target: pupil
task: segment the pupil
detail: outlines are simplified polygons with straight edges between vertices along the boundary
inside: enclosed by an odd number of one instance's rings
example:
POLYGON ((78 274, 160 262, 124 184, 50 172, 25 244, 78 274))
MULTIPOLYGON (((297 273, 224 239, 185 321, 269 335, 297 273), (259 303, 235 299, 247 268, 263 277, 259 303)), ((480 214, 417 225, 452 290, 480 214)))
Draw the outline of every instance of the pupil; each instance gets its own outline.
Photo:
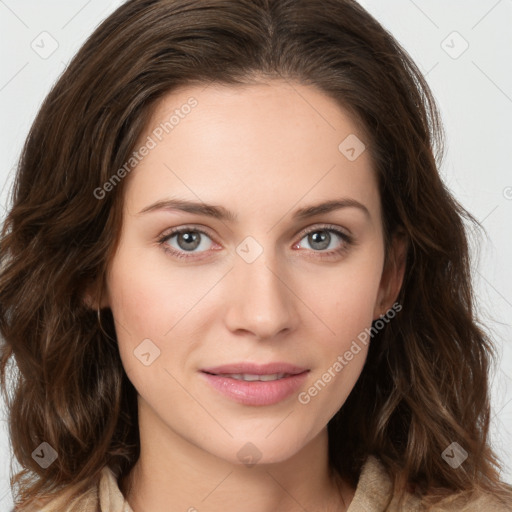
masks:
MULTIPOLYGON (((198 233, 190 232, 180 233, 178 237, 178 242, 180 246, 184 249, 195 249, 199 244, 199 238, 198 233)), ((316 249, 324 249, 329 246, 330 236, 326 231, 318 231, 309 235, 311 245, 317 244, 316 249)))
POLYGON ((199 238, 198 233, 188 232, 184 233, 179 234, 178 238, 178 242, 181 248, 186 249, 195 249, 199 244, 199 238), (183 247, 181 241, 185 246, 183 247), (191 245, 187 244, 192 244, 192 247, 191 245))
POLYGON ((310 236, 310 242, 314 248, 315 246, 314 244, 319 244, 320 246, 317 245, 316 248, 319 249, 324 249, 329 246, 330 236, 326 231, 319 231, 312 233, 310 236))

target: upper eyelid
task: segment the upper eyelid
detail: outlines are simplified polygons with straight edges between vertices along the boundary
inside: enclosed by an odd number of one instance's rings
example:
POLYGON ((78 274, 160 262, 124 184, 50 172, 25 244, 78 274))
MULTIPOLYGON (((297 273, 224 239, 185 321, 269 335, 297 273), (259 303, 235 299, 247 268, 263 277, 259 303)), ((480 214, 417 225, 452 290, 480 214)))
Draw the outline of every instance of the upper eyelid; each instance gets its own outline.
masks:
POLYGON ((305 234, 316 231, 324 230, 331 231, 329 230, 340 231, 347 236, 351 236, 350 231, 346 228, 339 226, 327 223, 321 223, 302 229, 297 235, 305 234))
MULTIPOLYGON (((170 228, 162 233, 159 238, 163 238, 175 235, 182 231, 199 231, 209 236, 213 239, 216 237, 210 233, 210 229, 202 225, 188 224, 183 224, 185 225, 170 228)), ((346 228, 328 223, 318 223, 301 229, 295 236, 304 235, 316 230, 335 230, 343 232, 348 236, 351 236, 350 230, 346 228)))
MULTIPOLYGON (((340 226, 327 223, 317 223, 300 230, 294 237, 299 237, 299 242, 305 236, 312 232, 324 230, 329 231, 337 231, 344 235, 349 241, 353 241, 353 237, 349 230, 340 226)), ((202 225, 186 224, 184 225, 171 228, 167 234, 164 233, 159 236, 159 240, 163 242, 167 241, 181 232, 192 231, 197 231, 208 236, 213 242, 220 245, 216 240, 216 236, 209 233, 209 229, 202 225)), ((345 238, 342 237, 343 242, 348 242, 345 238)), ((334 233, 339 237, 339 233, 334 233)))

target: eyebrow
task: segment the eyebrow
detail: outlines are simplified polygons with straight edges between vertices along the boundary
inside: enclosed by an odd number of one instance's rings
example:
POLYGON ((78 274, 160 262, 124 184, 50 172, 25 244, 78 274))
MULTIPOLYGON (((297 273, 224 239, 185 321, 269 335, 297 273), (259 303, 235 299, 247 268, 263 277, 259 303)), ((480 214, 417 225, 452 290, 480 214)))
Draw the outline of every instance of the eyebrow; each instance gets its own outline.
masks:
MULTIPOLYGON (((211 217, 222 221, 237 222, 237 215, 233 212, 221 206, 181 199, 164 199, 156 202, 142 209, 139 213, 140 214, 161 210, 176 210, 199 215, 211 217)), ((371 216, 366 206, 354 199, 347 198, 335 199, 304 207, 297 210, 292 217, 293 220, 302 220, 307 218, 345 208, 356 208, 362 211, 367 217, 371 216)))

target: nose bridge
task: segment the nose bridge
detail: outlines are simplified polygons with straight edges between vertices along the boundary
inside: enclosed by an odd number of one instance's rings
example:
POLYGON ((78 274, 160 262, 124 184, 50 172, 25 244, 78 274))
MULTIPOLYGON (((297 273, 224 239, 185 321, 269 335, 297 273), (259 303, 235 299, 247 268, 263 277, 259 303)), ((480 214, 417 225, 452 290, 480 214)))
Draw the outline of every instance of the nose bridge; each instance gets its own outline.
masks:
POLYGON ((284 329, 293 327, 296 320, 294 297, 287 285, 287 277, 283 266, 278 260, 275 248, 267 244, 266 248, 252 237, 248 237, 237 246, 232 275, 232 295, 229 301, 229 311, 227 317, 230 329, 241 329, 249 331, 260 338, 267 338, 276 335, 284 329))

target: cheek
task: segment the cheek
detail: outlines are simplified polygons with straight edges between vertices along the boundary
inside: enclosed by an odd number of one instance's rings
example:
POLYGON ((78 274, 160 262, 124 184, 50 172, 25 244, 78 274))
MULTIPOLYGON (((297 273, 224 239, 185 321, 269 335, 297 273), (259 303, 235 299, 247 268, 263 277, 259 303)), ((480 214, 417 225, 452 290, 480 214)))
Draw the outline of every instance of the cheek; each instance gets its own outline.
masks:
POLYGON ((116 321, 116 330, 123 339, 129 338, 133 342, 140 342, 143 338, 160 337, 164 328, 162 319, 165 315, 163 308, 172 309, 172 304, 168 296, 165 301, 161 295, 161 289, 152 282, 147 272, 142 272, 135 268, 133 272, 129 272, 121 265, 116 265, 116 269, 111 275, 109 282, 110 303, 113 315, 116 321))
POLYGON ((112 263, 108 279, 108 286, 111 309, 122 335, 124 326, 129 329, 124 329, 124 334, 129 331, 129 338, 134 342, 139 342, 145 338, 162 339, 197 301, 198 283, 193 281, 197 278, 176 270, 172 271, 162 264, 162 256, 158 255, 150 257, 142 251, 120 250, 118 256, 112 263))
POLYGON ((308 303, 314 305, 313 311, 321 318, 329 329, 331 336, 327 336, 328 343, 326 348, 340 350, 361 332, 372 324, 375 306, 379 293, 382 270, 383 255, 376 246, 372 251, 365 251, 364 257, 354 258, 353 262, 347 260, 334 271, 317 280, 315 286, 311 286, 311 282, 303 282, 301 295, 308 297, 308 303))
MULTIPOLYGON (((165 255, 145 250, 130 249, 128 244, 120 245, 119 250, 111 264, 107 279, 109 302, 115 322, 120 355, 126 372, 132 381, 142 387, 151 386, 151 382, 156 379, 156 368, 171 367, 179 361, 187 360, 188 355, 197 347, 200 338, 193 335, 195 331, 201 323, 205 301, 200 301, 220 277, 202 272, 176 268, 166 264, 165 255), (141 355, 149 352, 151 356, 146 356, 147 362, 154 360, 155 364, 144 366, 141 355), (186 339, 188 343, 177 343, 177 339, 186 339), (141 381, 141 375, 145 376, 148 381, 141 381)), ((168 375, 164 375, 163 380, 168 380, 168 375)))
POLYGON ((342 265, 326 282, 322 294, 319 287, 310 288, 308 295, 310 303, 315 304, 315 313, 329 329, 322 328, 324 332, 328 332, 328 336, 317 336, 316 348, 317 364, 306 389, 299 397, 299 402, 317 415, 320 423, 328 421, 344 403, 352 390, 363 368, 368 351, 374 308, 380 286, 382 254, 376 247, 372 252, 368 251, 368 257, 342 265))
POLYGON ((173 293, 165 293, 164 290, 168 288, 167 283, 163 283, 162 277, 153 265, 147 265, 137 253, 124 250, 122 245, 120 250, 112 262, 107 279, 109 302, 114 319, 120 355, 127 374, 130 378, 135 377, 146 368, 151 368, 153 373, 156 365, 147 366, 143 365, 152 361, 157 361, 164 346, 165 335, 176 321, 179 314, 179 298, 173 293))

